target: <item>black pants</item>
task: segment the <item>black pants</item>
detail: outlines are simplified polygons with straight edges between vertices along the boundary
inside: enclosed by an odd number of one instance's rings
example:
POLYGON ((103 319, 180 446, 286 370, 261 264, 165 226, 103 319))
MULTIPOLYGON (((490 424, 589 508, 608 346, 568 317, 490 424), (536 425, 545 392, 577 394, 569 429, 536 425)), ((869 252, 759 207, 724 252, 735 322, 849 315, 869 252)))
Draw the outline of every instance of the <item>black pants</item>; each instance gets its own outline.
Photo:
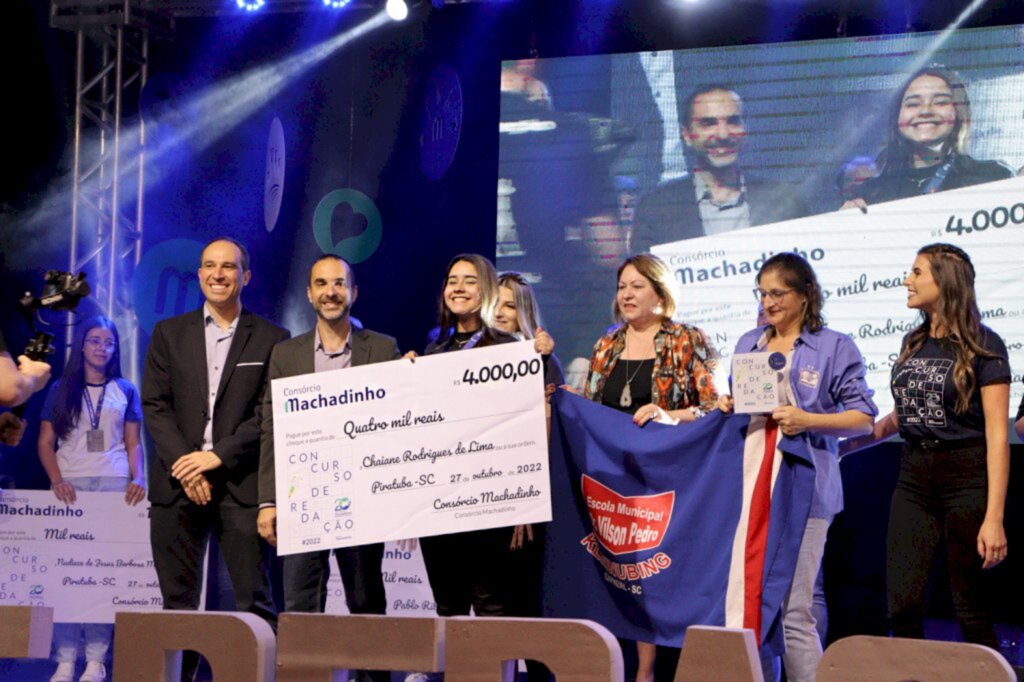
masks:
MULTIPOLYGON (((382 572, 384 544, 378 543, 364 546, 334 549, 334 553, 345 592, 346 603, 351 614, 385 614, 387 603, 382 572)), ((286 612, 324 613, 328 593, 327 584, 330 573, 329 563, 331 551, 321 551, 286 556, 282 558, 282 578, 286 612)), ((361 671, 356 674, 357 682, 390 682, 391 676, 387 671, 361 671)))
MULTIPOLYGON (((260 539, 256 529, 257 507, 241 505, 228 494, 201 507, 184 499, 170 505, 152 505, 150 509, 150 536, 155 566, 165 610, 196 610, 200 604, 202 584, 202 563, 210 533, 216 538, 231 580, 238 610, 252 613, 266 620, 276 632, 277 616, 272 600, 268 569, 262 557, 260 539)), ((192 679, 199 658, 188 653, 183 659, 183 679, 192 679)))
POLYGON ((469 615, 471 607, 477 616, 503 616, 514 615, 508 603, 512 578, 508 570, 508 555, 512 534, 512 528, 499 528, 422 538, 420 544, 426 570, 439 616, 452 616, 469 615))
POLYGON ((903 451, 897 487, 893 495, 887 540, 887 589, 889 613, 893 634, 900 637, 922 638, 928 576, 941 542, 945 544, 954 605, 965 641, 984 645, 999 650, 985 593, 985 578, 977 548, 977 536, 985 515, 987 496, 986 446, 976 441, 958 446, 953 442, 908 442, 903 451))
MULTIPOLYGON (((420 546, 439 616, 469 615, 471 606, 477 616, 540 617, 540 574, 543 557, 544 526, 534 525, 534 542, 514 552, 510 549, 513 529, 508 527, 422 538, 420 546)), ((526 661, 529 682, 548 682, 551 672, 539 661, 526 661)))
MULTIPOLYGON (((507 551, 506 573, 510 581, 508 596, 508 615, 526 618, 538 618, 542 616, 542 577, 546 531, 546 524, 532 524, 533 541, 525 541, 521 548, 507 551)), ((541 662, 533 660, 525 660, 527 682, 549 682, 551 678, 550 670, 541 662)))

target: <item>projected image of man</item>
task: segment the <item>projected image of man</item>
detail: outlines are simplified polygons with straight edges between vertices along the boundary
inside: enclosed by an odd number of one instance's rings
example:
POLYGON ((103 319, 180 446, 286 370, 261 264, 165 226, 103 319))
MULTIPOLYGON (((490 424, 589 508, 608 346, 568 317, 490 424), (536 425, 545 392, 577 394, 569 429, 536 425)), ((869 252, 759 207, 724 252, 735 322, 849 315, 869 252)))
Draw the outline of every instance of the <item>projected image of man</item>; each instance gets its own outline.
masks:
POLYGON ((757 177, 744 171, 741 166, 741 155, 748 134, 741 97, 726 85, 711 85, 697 88, 683 103, 684 121, 682 135, 693 170, 688 176, 662 184, 640 201, 630 250, 635 253, 647 251, 654 245, 792 219, 808 215, 803 200, 785 184, 757 177))

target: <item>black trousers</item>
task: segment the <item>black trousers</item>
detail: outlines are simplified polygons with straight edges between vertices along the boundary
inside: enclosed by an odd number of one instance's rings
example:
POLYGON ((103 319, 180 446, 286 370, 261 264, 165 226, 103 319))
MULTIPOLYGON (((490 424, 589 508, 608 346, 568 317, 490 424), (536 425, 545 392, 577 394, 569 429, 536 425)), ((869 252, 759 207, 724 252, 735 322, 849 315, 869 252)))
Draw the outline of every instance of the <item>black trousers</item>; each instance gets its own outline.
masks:
POLYGON ((469 615, 471 609, 478 616, 513 616, 509 604, 511 578, 508 561, 509 547, 512 537, 512 528, 498 528, 422 538, 420 544, 426 570, 439 616, 452 616, 469 615))
MULTIPOLYGON (((382 572, 384 544, 379 543, 357 547, 333 549, 345 592, 346 603, 351 614, 385 614, 387 602, 382 572)), ((284 556, 282 559, 282 578, 286 612, 324 613, 328 594, 327 585, 330 572, 330 550, 284 556)), ((356 679, 360 682, 390 682, 391 674, 385 671, 361 671, 356 672, 356 679)))
MULTIPOLYGON (((510 549, 513 529, 508 527, 422 538, 419 543, 439 616, 469 615, 470 607, 477 616, 539 617, 541 613, 541 571, 543 559, 544 527, 534 524, 534 541, 515 551, 510 549)), ((552 674, 541 662, 528 660, 526 664, 528 682, 547 682, 552 674)))
MULTIPOLYGON (((202 594, 202 563, 208 540, 211 534, 217 539, 235 593, 237 610, 255 614, 267 621, 276 632, 277 614, 273 604, 267 566, 263 560, 259 535, 256 529, 257 507, 242 505, 226 494, 201 507, 184 499, 170 505, 152 505, 150 509, 150 536, 155 566, 165 610, 194 610, 198 608, 202 594)), ((185 655, 183 659, 183 679, 191 679, 199 660, 195 655, 185 655)))
MULTIPOLYGON (((508 593, 508 615, 527 618, 538 618, 542 616, 542 578, 546 529, 546 524, 532 524, 533 541, 528 541, 520 548, 515 550, 507 549, 505 572, 510 581, 508 593)), ((541 662, 533 660, 525 660, 527 682, 549 682, 551 678, 550 670, 541 662)))
POLYGON ((976 442, 958 445, 954 442, 907 442, 903 450, 897 486, 892 499, 887 545, 887 592, 889 613, 893 634, 900 637, 923 638, 926 592, 929 574, 941 544, 945 544, 954 605, 965 641, 984 645, 999 650, 987 601, 985 577, 977 550, 977 536, 985 515, 987 495, 986 445, 976 442))

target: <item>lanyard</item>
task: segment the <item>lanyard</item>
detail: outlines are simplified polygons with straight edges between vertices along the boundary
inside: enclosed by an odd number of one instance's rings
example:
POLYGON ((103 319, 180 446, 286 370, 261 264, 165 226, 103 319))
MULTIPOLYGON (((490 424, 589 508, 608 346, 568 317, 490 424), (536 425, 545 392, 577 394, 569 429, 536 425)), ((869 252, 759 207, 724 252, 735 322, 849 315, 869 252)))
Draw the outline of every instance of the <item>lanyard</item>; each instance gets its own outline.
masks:
POLYGON ((94 408, 89 390, 89 385, 87 384, 84 391, 84 395, 87 408, 89 413, 90 423, 92 430, 97 430, 99 426, 101 412, 107 385, 108 382, 104 382, 96 406, 94 408))
POLYGON ((923 189, 922 194, 927 194, 934 193, 940 190, 946 179, 953 163, 953 159, 951 158, 943 163, 932 178, 923 189))
POLYGON ((481 329, 474 334, 460 350, 467 350, 472 348, 478 344, 482 338, 484 333, 484 329, 481 329))
POLYGON ((483 337, 485 329, 480 329, 462 345, 457 345, 453 334, 445 344, 454 347, 449 350, 467 350, 472 348, 478 344, 483 337))

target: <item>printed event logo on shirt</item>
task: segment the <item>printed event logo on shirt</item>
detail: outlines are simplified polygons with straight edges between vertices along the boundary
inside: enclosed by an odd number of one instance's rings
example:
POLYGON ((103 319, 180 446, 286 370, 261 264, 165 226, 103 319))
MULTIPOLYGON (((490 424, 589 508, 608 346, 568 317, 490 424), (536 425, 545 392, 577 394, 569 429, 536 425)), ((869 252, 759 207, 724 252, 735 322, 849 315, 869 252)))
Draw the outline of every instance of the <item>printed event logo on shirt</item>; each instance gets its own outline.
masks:
POLYGON ((643 496, 624 496, 584 474, 582 478, 582 491, 593 526, 595 536, 602 546, 612 554, 618 555, 657 548, 661 545, 670 521, 675 495, 675 491, 643 496))
POLYGON ((950 359, 936 358, 910 358, 899 368, 893 379, 892 393, 894 394, 897 417, 901 424, 942 428, 947 426, 947 419, 942 399, 944 383, 948 374, 952 371, 954 361, 950 359))

